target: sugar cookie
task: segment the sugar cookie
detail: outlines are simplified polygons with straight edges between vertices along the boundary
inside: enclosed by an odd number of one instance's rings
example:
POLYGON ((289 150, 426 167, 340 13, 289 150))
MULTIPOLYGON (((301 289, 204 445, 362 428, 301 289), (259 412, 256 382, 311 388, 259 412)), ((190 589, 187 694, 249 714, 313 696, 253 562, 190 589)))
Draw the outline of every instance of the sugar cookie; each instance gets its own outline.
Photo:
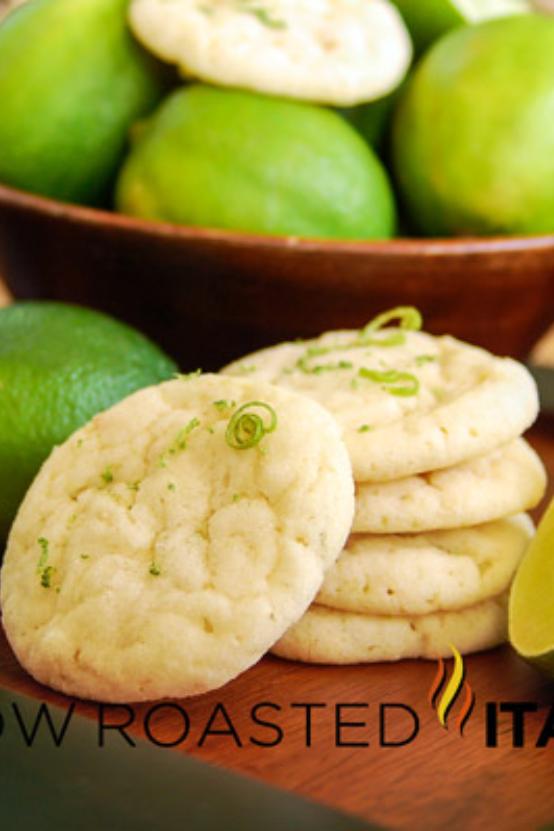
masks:
POLYGON ((130 24, 136 36, 149 49, 164 60, 177 64, 185 75, 191 75, 220 86, 238 87, 270 94, 341 106, 347 106, 382 97, 397 86, 408 69, 412 54, 411 42, 403 21, 396 8, 386 0, 266 0, 262 3, 243 3, 227 0, 133 0, 130 9, 130 24))
POLYGON ((506 596, 501 596, 460 611, 442 612, 414 617, 401 617, 375 616, 337 611, 316 605, 312 606, 300 621, 287 632, 271 651, 280 657, 312 663, 345 664, 370 663, 416 658, 435 659, 439 657, 451 657, 451 644, 464 654, 491 648, 505 642, 507 635, 506 596))
POLYGON ((311 341, 278 345, 247 356, 225 368, 222 372, 272 382, 308 395, 324 405, 339 421, 350 453, 356 482, 383 482, 455 465, 475 456, 482 455, 516 438, 532 424, 538 412, 538 397, 535 383, 524 366, 509 358, 497 358, 480 348, 468 345, 449 336, 436 337, 420 332, 389 328, 378 331, 353 331, 331 332, 311 341))
POLYGON ((546 472, 537 454, 523 439, 518 439, 498 449, 453 467, 383 483, 362 483, 357 486, 354 531, 358 533, 387 534, 408 533, 476 525, 529 510, 537 505, 543 496, 546 488, 546 472))
POLYGON ((11 533, 0 578, 4 629, 21 664, 39 681, 74 696, 115 702, 186 696, 218 687, 256 662, 309 605, 320 586, 325 571, 343 547, 353 517, 353 484, 348 456, 335 421, 315 402, 259 381, 211 376, 171 381, 139 392, 98 416, 52 453, 26 496, 11 533))
POLYGON ((381 615, 419 615, 462 609, 504 592, 508 587, 534 533, 533 523, 526 514, 471 528, 431 532, 415 535, 352 535, 336 563, 329 569, 316 600, 321 605, 348 611, 381 615))

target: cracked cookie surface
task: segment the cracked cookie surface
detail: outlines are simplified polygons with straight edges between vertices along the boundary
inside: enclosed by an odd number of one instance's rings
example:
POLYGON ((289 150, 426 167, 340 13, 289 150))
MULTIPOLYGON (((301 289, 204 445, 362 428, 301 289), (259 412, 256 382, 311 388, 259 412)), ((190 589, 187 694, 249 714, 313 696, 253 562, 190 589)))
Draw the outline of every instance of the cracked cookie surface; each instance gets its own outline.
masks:
POLYGON ((325 410, 310 400, 259 381, 211 376, 176 380, 138 392, 98 416, 52 453, 26 496, 11 533, 1 576, 1 597, 5 632, 21 664, 39 681, 74 696, 115 702, 186 696, 219 687, 256 662, 310 604, 347 538, 354 510, 351 466, 337 425, 325 410), (250 443, 256 423, 264 425, 258 440, 241 449, 233 445, 237 437, 250 443), (241 414, 258 416, 259 421, 237 425, 241 414))
POLYGON ((538 398, 535 383, 524 366, 509 358, 498 358, 483 349, 466 344, 449 336, 437 337, 418 331, 403 331, 392 327, 367 335, 362 331, 329 332, 316 339, 278 345, 247 356, 227 366, 222 372, 272 382, 312 397, 328 409, 340 423, 350 453, 356 482, 384 482, 455 465, 488 452, 516 438, 534 422, 538 412, 538 398))

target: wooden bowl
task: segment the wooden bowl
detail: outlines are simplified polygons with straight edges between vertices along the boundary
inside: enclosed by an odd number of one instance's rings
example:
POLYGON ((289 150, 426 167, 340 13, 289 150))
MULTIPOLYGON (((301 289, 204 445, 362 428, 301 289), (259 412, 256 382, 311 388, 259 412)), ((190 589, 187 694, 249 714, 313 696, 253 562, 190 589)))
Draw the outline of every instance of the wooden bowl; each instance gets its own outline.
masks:
POLYGON ((0 186, 0 271, 17 299, 46 298, 80 303, 110 312, 143 330, 169 351, 185 369, 213 369, 251 350, 284 340, 316 335, 331 328, 358 328, 379 312, 398 305, 415 305, 423 312, 426 329, 436 333, 449 333, 497 352, 522 358, 554 319, 554 235, 538 237, 435 240, 403 239, 382 242, 330 241, 269 237, 140 221, 112 213, 57 202, 0 186))

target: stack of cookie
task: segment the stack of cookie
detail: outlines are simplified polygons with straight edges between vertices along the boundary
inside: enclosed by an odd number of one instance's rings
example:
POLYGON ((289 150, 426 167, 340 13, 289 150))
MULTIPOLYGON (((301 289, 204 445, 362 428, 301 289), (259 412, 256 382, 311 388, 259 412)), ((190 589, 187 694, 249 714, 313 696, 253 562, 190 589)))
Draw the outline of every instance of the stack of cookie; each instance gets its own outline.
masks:
POLYGON ((361 331, 330 332, 312 341, 284 344, 256 353, 223 370, 286 386, 317 400, 335 416, 343 430, 356 479, 356 512, 352 532, 341 556, 328 572, 314 604, 273 648, 274 654, 310 662, 353 663, 448 655, 453 643, 462 654, 495 646, 506 639, 506 599, 515 570, 533 534, 533 523, 524 512, 535 506, 544 494, 546 474, 538 457, 521 436, 537 417, 538 405, 535 383, 523 365, 445 336, 437 338, 419 331, 422 320, 414 309, 404 307, 378 317, 361 331))

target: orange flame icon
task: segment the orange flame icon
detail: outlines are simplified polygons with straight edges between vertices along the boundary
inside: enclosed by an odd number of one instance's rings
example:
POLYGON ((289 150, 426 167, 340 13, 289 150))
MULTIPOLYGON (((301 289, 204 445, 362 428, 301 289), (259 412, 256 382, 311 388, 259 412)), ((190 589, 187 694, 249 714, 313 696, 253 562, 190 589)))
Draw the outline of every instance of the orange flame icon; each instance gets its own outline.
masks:
POLYGON ((454 666, 451 678, 441 695, 442 690, 446 680, 447 672, 443 659, 438 657, 439 667, 429 692, 429 701, 431 705, 437 712, 438 720, 444 728, 448 730, 448 721, 449 715, 461 692, 465 689, 465 699, 456 722, 457 729, 461 737, 474 708, 475 702, 475 696, 471 687, 465 679, 465 668, 463 658, 455 647, 450 645, 454 658, 454 666))

